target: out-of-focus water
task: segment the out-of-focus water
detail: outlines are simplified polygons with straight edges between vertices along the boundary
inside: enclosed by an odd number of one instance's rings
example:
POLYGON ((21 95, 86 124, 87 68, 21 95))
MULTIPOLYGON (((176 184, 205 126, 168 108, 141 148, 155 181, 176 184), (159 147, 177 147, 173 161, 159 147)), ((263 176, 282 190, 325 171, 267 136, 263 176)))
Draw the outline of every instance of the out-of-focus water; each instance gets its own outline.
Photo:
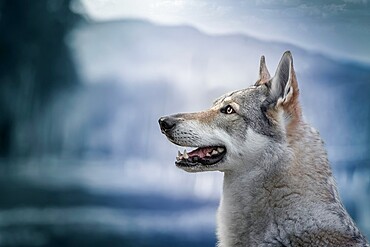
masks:
MULTIPOLYGON (((140 163, 133 182, 130 178, 134 173, 127 173, 126 162, 110 161, 90 161, 43 159, 2 161, 0 165, 0 191, 2 196, 0 200, 0 246, 214 246, 216 242, 215 233, 215 216, 219 198, 201 198, 194 192, 166 189, 166 183, 160 183, 161 177, 153 178, 153 184, 145 182, 145 174, 140 176, 140 163)), ((352 172, 337 167, 335 173, 345 205, 365 235, 370 236, 369 194, 370 182, 368 169, 353 167, 352 172)), ((216 190, 221 190, 221 184, 215 182, 216 190)), ((184 183, 184 188, 192 185, 184 183)))
POLYGON ((215 216, 222 186, 222 173, 188 174, 176 168, 173 163, 177 150, 159 131, 157 120, 161 116, 178 112, 198 111, 210 106, 215 98, 228 91, 244 88, 253 84, 257 78, 259 57, 265 54, 271 74, 284 50, 292 50, 300 91, 300 98, 307 121, 319 130, 327 146, 329 156, 344 204, 364 234, 370 238, 370 100, 370 67, 360 63, 336 60, 287 44, 268 42, 244 35, 207 35, 191 27, 166 27, 140 20, 130 20, 102 23, 87 23, 74 27, 79 19, 69 9, 70 0, 39 2, 26 5, 20 0, 8 0, 1 4, 0 25, 4 33, 16 31, 13 35, 2 35, 0 44, 7 44, 1 60, 8 66, 0 67, 0 154, 4 159, 0 161, 0 246, 215 246, 215 216))
MULTIPOLYGON (((200 200, 194 197, 173 196, 155 192, 145 192, 147 186, 143 182, 142 193, 134 192, 128 184, 118 178, 122 175, 122 180, 129 179, 124 173, 124 164, 120 165, 104 162, 48 160, 1 161, 0 172, 0 190, 2 196, 0 200, 0 246, 215 246, 215 212, 217 205, 217 200, 200 200)), ((143 176, 137 179, 142 180, 143 176)))

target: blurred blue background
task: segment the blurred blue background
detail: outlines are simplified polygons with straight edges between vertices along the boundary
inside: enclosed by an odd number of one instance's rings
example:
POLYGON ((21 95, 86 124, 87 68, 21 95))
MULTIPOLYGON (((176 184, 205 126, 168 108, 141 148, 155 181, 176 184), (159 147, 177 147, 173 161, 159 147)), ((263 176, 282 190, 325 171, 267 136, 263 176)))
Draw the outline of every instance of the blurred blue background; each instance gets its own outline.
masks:
POLYGON ((88 1, 52 0, 48 1, 0 0, 0 195, 0 246, 215 246, 215 215, 222 187, 222 173, 188 174, 176 168, 173 163, 178 149, 169 143, 159 131, 157 120, 160 116, 178 112, 196 111, 209 107, 213 99, 226 92, 252 85, 257 79, 259 57, 265 54, 270 72, 274 71, 284 50, 292 50, 306 120, 319 130, 325 142, 344 204, 364 234, 370 239, 370 50, 368 46, 370 39, 370 8, 367 0, 319 1, 224 1, 164 0, 152 1, 104 0, 88 1))

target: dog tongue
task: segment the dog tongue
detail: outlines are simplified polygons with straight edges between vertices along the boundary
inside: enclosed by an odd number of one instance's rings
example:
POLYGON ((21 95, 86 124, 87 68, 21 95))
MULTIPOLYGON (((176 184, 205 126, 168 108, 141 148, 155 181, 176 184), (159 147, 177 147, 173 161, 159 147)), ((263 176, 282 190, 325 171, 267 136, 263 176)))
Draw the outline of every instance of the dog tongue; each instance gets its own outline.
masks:
POLYGON ((196 149, 189 153, 188 152, 189 157, 192 157, 197 156, 201 158, 203 158, 207 155, 205 154, 212 152, 213 149, 209 147, 205 147, 207 148, 200 148, 196 149))

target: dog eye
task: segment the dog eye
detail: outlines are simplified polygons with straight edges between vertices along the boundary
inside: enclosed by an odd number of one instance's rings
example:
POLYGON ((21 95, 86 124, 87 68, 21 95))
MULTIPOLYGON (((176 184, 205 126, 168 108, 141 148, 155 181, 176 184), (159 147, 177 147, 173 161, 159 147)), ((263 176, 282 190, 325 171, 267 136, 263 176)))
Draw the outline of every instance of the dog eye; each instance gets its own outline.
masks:
POLYGON ((228 105, 220 110, 222 111, 220 112, 227 114, 231 114, 235 113, 235 110, 229 105, 228 105))

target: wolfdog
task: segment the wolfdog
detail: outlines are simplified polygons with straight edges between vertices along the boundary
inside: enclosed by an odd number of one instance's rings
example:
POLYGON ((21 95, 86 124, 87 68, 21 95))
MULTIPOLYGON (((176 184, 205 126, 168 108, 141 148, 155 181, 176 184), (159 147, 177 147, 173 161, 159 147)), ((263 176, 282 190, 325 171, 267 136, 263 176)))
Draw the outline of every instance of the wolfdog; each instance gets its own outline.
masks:
POLYGON ((272 78, 267 69, 263 55, 260 61, 259 78, 253 86, 226 94, 215 100, 211 108, 202 112, 178 114, 159 118, 160 130, 175 145, 197 148, 190 152, 179 152, 175 162, 176 166, 188 172, 219 171, 224 173, 223 191, 217 215, 217 234, 219 247, 252 246, 359 246, 363 247, 369 244, 357 228, 341 202, 328 160, 324 145, 317 131, 304 122, 298 98, 299 91, 291 54, 288 50, 281 58, 274 76, 272 78))

